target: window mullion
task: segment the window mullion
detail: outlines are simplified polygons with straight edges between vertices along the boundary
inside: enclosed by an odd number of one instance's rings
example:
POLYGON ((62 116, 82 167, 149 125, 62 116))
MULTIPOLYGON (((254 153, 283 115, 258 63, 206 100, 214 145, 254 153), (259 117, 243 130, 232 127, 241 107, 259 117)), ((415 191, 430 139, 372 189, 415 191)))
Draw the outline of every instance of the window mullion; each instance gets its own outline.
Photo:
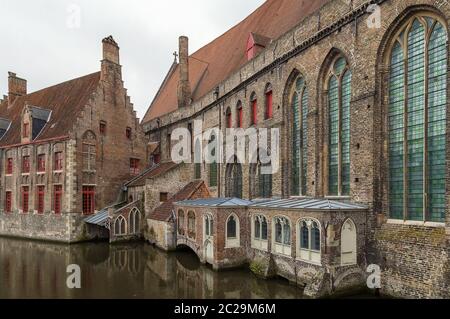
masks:
POLYGON ((403 215, 405 222, 408 218, 408 193, 409 195, 408 186, 408 97, 409 99, 408 89, 409 83, 408 78, 409 56, 408 47, 407 36, 405 33, 404 47, 403 45, 405 59, 404 68, 404 100, 403 121, 404 125, 403 126, 403 215))
POLYGON ((431 32, 426 32, 425 42, 424 57, 424 125, 424 132, 423 169, 423 189, 424 193, 423 200, 423 220, 425 223, 428 219, 428 181, 429 174, 428 163, 428 126, 429 118, 428 114, 429 92, 429 56, 428 52, 429 44, 429 40, 431 36, 431 32))
POLYGON ((342 74, 345 74, 345 70, 338 79, 338 133, 337 131, 338 137, 338 196, 342 196, 342 78, 343 78, 342 74))

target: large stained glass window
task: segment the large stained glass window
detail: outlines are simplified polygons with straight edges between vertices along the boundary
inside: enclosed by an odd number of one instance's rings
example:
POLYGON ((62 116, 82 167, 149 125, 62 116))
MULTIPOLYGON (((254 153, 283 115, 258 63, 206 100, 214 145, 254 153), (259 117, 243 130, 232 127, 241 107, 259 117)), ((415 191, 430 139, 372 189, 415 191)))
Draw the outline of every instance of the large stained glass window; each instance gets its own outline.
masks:
POLYGON ((296 80, 294 84, 295 85, 291 103, 292 105, 293 118, 292 147, 292 170, 291 195, 296 196, 304 196, 307 192, 307 124, 308 102, 308 93, 304 78, 300 75, 296 80))
POLYGON ((335 61, 331 70, 328 86, 329 125, 329 137, 328 180, 328 195, 337 196, 346 196, 350 195, 350 112, 351 90, 351 84, 352 74, 344 57, 338 57, 335 61))
POLYGON ((390 59, 389 98, 389 209, 391 218, 418 221, 425 221, 444 222, 445 213, 445 152, 447 85, 447 34, 442 24, 432 17, 423 15, 413 17, 396 36, 390 59))

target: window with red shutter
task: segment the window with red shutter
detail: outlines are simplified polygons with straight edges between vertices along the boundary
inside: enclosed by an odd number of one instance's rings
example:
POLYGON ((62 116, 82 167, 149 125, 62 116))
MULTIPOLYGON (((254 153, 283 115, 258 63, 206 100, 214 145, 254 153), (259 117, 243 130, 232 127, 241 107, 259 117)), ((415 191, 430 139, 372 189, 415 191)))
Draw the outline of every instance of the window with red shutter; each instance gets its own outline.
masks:
POLYGON ((8 158, 7 161, 6 170, 6 174, 8 175, 12 175, 13 173, 13 160, 12 158, 8 158))
POLYGON ((61 214, 62 200, 62 185, 55 185, 54 188, 54 197, 53 206, 53 210, 55 214, 61 214))
POLYGON ((25 138, 29 137, 29 123, 24 123, 23 126, 23 138, 25 138))
POLYGON ((40 172, 45 172, 45 154, 41 154, 39 155, 38 156, 38 164, 37 171, 40 172))
POLYGON ((45 193, 45 187, 43 186, 38 186, 37 189, 37 210, 38 214, 42 214, 44 213, 45 193))
POLYGON ((22 161, 22 173, 25 174, 30 172, 30 157, 28 156, 23 156, 22 161))
POLYGON ((7 190, 5 197, 5 210, 7 213, 11 213, 12 211, 12 192, 8 191, 7 190))
POLYGON ((55 158, 54 163, 54 169, 55 171, 59 171, 63 170, 63 153, 61 152, 56 152, 54 155, 55 158))
POLYGON ((91 186, 83 186, 82 194, 83 210, 83 214, 86 215, 90 215, 94 213, 95 211, 95 187, 91 186))
POLYGON ((138 175, 139 173, 139 159, 131 158, 130 161, 130 173, 133 175, 138 175))
POLYGON ((266 106, 265 119, 271 119, 273 115, 273 94, 271 88, 270 90, 266 92, 266 106))
POLYGON ((27 186, 23 186, 22 189, 22 209, 23 213, 28 213, 29 209, 29 187, 27 186))

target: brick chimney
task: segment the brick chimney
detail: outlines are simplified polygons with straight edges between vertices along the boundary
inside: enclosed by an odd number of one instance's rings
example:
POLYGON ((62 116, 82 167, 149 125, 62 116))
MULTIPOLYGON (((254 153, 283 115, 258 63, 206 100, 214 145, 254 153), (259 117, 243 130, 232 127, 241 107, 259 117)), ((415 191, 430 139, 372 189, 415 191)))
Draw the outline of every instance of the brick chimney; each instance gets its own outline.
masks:
POLYGON ((189 79, 189 62, 188 37, 182 35, 179 39, 179 63, 180 77, 178 85, 178 107, 180 108, 189 106, 191 103, 191 89, 189 79))
POLYGON ((13 103, 16 98, 27 94, 27 81, 16 76, 16 74, 12 72, 8 72, 8 102, 10 106, 13 103))
POLYGON ((112 36, 107 37, 102 40, 103 48, 103 58, 101 68, 101 79, 107 81, 114 81, 117 79, 117 75, 121 80, 121 69, 119 55, 119 51, 120 49, 118 45, 115 41, 112 36))

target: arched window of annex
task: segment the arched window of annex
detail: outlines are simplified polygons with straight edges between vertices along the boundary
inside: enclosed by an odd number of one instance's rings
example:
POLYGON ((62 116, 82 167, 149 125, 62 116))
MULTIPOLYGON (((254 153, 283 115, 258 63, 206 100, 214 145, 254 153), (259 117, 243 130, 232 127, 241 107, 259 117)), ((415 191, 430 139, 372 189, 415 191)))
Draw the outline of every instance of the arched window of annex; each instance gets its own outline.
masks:
POLYGON ((204 239, 206 240, 210 238, 214 237, 214 233, 213 228, 214 226, 213 217, 210 213, 204 215, 204 239))
POLYGON ((226 243, 225 247, 228 248, 236 248, 240 247, 240 221, 237 215, 233 213, 228 218, 226 224, 225 234, 226 238, 226 243))
POLYGON ((209 166, 209 186, 212 187, 217 187, 218 185, 218 159, 219 155, 218 148, 218 141, 215 134, 213 133, 212 133, 209 139, 208 144, 208 155, 212 158, 210 158, 208 166, 209 166))
POLYGON ((291 245, 292 247, 291 238, 291 222, 289 218, 282 216, 273 217, 272 228, 273 248, 273 252, 283 255, 291 256, 291 245))
POLYGON ((252 238, 251 242, 252 248, 261 250, 266 251, 268 250, 268 225, 267 218, 263 215, 256 214, 252 216, 251 233, 252 238))
POLYGON ((243 197, 242 169, 242 165, 238 161, 237 157, 234 156, 232 161, 227 164, 226 173, 226 197, 230 197, 241 198, 243 197))
POLYGON ((353 265, 357 263, 357 230, 353 220, 347 219, 343 224, 341 231, 341 265, 353 265))
POLYGON ((97 153, 96 148, 96 137, 95 133, 89 130, 84 133, 82 137, 82 163, 84 172, 96 172, 96 162, 97 158, 96 153, 97 153))
POLYGON ((259 124, 258 123, 258 103, 257 96, 255 92, 252 92, 250 96, 250 112, 251 116, 250 117, 250 126, 259 124))
POLYGON ((185 234, 185 216, 184 211, 180 209, 178 212, 177 226, 178 234, 184 236, 185 234))
POLYGON ((114 223, 114 232, 116 236, 125 236, 127 233, 127 223, 125 218, 121 215, 117 217, 114 223))
POLYGON ((291 152, 290 156, 291 160, 290 175, 290 192, 291 196, 307 196, 307 172, 308 150, 307 146, 308 128, 307 121, 309 97, 305 79, 303 75, 298 71, 294 70, 288 80, 286 90, 288 97, 288 118, 290 130, 289 134, 290 136, 291 152))
POLYGON ((387 72, 383 90, 388 99, 382 110, 386 113, 385 140, 388 146, 384 155, 388 163, 387 183, 388 195, 388 212, 390 219, 445 223, 446 200, 446 139, 448 68, 448 43, 447 24, 440 14, 411 8, 405 11, 388 33, 382 47, 381 55, 387 72))
POLYGON ((337 50, 332 50, 327 59, 326 63, 327 67, 324 80, 325 93, 324 100, 326 106, 325 123, 327 130, 326 142, 328 157, 326 160, 326 173, 327 178, 326 189, 327 196, 350 196, 350 108, 352 93, 351 83, 352 79, 352 73, 348 61, 344 55, 337 50))
POLYGON ((196 216, 194 212, 193 211, 189 211, 188 214, 188 237, 192 239, 196 239, 196 216))
POLYGON ((319 221, 315 219, 311 218, 304 218, 299 220, 297 224, 298 243, 297 246, 297 255, 301 260, 317 264, 321 264, 321 225, 319 221))
POLYGON ((250 197, 251 199, 256 198, 262 198, 267 199, 272 197, 272 190, 273 180, 272 166, 269 158, 264 158, 261 160, 260 154, 264 157, 269 157, 271 155, 266 152, 268 151, 258 149, 252 158, 252 162, 249 167, 250 197))
POLYGON ((133 208, 129 215, 128 226, 129 224, 129 233, 132 234, 139 234, 140 232, 140 212, 137 207, 133 208))

